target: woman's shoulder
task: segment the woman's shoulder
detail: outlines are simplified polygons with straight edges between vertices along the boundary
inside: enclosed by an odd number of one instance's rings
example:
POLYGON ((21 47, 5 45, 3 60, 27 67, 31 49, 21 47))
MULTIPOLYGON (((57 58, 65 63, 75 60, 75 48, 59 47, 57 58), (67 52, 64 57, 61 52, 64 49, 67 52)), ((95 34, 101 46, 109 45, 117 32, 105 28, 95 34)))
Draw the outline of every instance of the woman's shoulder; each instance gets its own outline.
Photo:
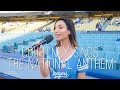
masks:
POLYGON ((83 48, 79 46, 80 47, 76 47, 76 51, 78 55, 79 54, 80 57, 84 56, 84 48, 83 48))
POLYGON ((48 49, 49 53, 53 52, 54 51, 55 53, 56 49, 56 46, 49 46, 48 49))
POLYGON ((54 57, 57 55, 56 48, 56 46, 50 46, 48 50, 48 53, 47 53, 49 57, 53 58, 54 57))
POLYGON ((55 51, 56 47, 57 46, 50 46, 48 47, 50 51, 51 50, 54 49, 55 51))

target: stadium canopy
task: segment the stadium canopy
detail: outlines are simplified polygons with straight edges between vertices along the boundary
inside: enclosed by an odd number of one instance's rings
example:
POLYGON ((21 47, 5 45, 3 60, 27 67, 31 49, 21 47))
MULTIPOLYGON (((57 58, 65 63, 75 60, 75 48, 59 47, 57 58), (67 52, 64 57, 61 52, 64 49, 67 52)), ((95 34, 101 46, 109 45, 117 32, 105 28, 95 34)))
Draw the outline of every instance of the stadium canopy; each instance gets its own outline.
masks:
POLYGON ((11 16, 22 16, 35 15, 46 15, 51 13, 48 11, 0 11, 0 16, 6 17, 11 16))
POLYGON ((93 11, 52 11, 51 15, 52 14, 58 14, 56 15, 61 14, 73 14, 80 13, 84 13, 95 12, 93 11))
POLYGON ((52 14, 58 14, 56 15, 61 14, 72 14, 76 12, 74 11, 52 11, 51 15, 52 14))
POLYGON ((83 13, 96 12, 94 11, 0 11, 0 16, 4 17, 13 16, 26 16, 39 15, 50 15, 51 14, 55 15, 68 14, 72 14, 83 13))

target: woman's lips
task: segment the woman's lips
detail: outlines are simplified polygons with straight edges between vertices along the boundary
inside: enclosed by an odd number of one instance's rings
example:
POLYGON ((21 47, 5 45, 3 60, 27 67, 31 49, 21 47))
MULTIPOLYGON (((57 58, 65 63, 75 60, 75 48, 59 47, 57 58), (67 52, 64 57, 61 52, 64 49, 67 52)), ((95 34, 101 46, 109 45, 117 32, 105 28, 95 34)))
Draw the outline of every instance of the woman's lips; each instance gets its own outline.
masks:
POLYGON ((57 38, 61 36, 57 34, 55 34, 55 38, 56 36, 57 38))

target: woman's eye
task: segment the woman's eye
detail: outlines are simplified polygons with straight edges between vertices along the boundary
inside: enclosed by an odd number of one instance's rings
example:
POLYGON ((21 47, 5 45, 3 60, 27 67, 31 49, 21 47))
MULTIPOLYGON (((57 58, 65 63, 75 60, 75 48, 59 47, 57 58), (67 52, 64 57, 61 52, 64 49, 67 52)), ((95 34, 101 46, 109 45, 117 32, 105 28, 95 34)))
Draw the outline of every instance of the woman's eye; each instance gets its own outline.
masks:
POLYGON ((64 27, 59 27, 59 29, 62 29, 64 27))

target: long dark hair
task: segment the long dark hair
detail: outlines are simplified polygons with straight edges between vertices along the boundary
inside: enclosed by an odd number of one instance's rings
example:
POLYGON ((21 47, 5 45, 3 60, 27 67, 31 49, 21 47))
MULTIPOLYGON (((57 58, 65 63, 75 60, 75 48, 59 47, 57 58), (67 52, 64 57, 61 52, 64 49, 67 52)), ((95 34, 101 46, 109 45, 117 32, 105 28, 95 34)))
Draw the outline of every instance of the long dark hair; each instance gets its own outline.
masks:
MULTIPOLYGON (((60 17, 60 18, 56 20, 55 25, 56 23, 56 22, 60 20, 64 21, 67 27, 67 28, 70 32, 69 38, 70 42, 73 47, 78 47, 78 42, 77 44, 76 36, 75 27, 73 21, 71 19, 64 17, 60 17)), ((60 45, 60 42, 58 40, 56 46, 57 47, 61 46, 60 45)), ((54 28, 55 30, 55 26, 54 24, 54 28)))

